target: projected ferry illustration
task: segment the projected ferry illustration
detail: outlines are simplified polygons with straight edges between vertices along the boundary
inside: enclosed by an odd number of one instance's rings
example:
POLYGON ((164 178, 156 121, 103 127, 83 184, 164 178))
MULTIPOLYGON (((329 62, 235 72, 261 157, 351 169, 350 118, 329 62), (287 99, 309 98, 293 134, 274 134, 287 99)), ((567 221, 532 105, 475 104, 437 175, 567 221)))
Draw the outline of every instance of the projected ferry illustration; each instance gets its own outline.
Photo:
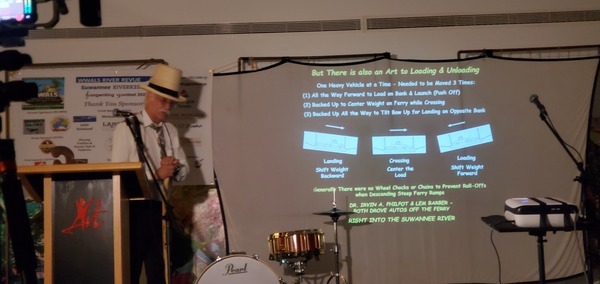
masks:
POLYGON ((493 142, 493 138, 491 128, 489 124, 479 126, 462 130, 439 135, 437 137, 439 149, 440 153, 443 153, 455 150, 462 149, 487 143, 493 142))
MULTIPOLYGON (((475 146, 487 143, 493 142, 493 137, 490 124, 487 124, 479 126, 438 135, 437 137, 439 152, 443 153, 475 146)), ((406 135, 402 136, 372 136, 372 155, 378 155, 419 154, 425 154, 427 150, 425 135, 406 135)), ((359 137, 308 131, 304 131, 303 149, 353 155, 357 155, 358 141, 359 137)))
POLYGON ((426 154, 426 136, 422 135, 407 135, 405 136, 376 136, 372 137, 372 151, 373 155, 405 154, 426 154))
POLYGON ((303 149, 310 150, 321 151, 344 154, 356 155, 358 147, 358 137, 341 135, 324 133, 317 132, 305 131, 304 134, 303 145, 303 149))

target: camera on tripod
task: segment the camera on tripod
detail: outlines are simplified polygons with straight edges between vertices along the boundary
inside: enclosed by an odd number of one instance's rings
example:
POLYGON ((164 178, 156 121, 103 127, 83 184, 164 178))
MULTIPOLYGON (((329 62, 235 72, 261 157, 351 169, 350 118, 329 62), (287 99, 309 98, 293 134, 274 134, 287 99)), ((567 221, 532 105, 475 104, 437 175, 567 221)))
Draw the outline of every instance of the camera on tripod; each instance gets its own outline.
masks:
MULTIPOLYGON (((5 213, 15 260, 15 270, 24 284, 38 283, 36 271, 37 263, 26 205, 21 183, 17 176, 17 167, 15 158, 14 141, 10 139, 0 139, 0 190, 4 201, 5 213)), ((60 16, 68 13, 68 9, 64 0, 0 0, 0 47, 25 46, 25 38, 31 30, 40 27, 50 29, 58 23, 60 16), (51 2, 53 6, 53 17, 46 23, 38 24, 37 3, 51 2)), ((27 101, 38 97, 38 84, 20 80, 8 81, 9 76, 5 75, 6 82, 0 81, 0 113, 4 112, 12 101, 27 101)), ((32 57, 14 50, 0 51, 0 71, 15 71, 32 64, 32 57)), ((85 26, 97 26, 101 25, 100 10, 100 0, 80 0, 80 21, 85 26)), ((0 116, 0 133, 2 133, 2 121, 0 116)))
MULTIPOLYGON (((14 141, 9 139, 0 139, 0 188, 4 202, 7 224, 12 242, 12 246, 15 258, 16 270, 20 273, 23 283, 37 283, 37 279, 35 271, 37 266, 37 262, 33 246, 33 241, 23 193, 21 184, 16 175, 16 166, 14 146, 14 141)), ((38 96, 38 84, 21 81, 15 81, 5 82, 0 81, 0 112, 4 111, 11 101, 25 101, 38 96)), ((14 50, 0 51, 0 70, 4 70, 11 71, 20 69, 24 66, 32 63, 31 57, 14 50)), ((2 131, 2 122, 0 118, 0 134, 2 131)))

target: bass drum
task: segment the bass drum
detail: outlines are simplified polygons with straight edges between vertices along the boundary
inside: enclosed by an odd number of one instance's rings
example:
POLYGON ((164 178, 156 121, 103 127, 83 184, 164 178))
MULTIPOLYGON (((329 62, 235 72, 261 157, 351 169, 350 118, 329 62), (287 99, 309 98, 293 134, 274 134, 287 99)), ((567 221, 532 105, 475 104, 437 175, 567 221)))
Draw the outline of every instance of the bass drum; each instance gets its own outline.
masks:
POLYGON ((202 273, 195 283, 196 284, 278 284, 282 283, 280 279, 270 267, 261 261, 256 256, 242 255, 231 255, 218 259, 209 265, 202 273))

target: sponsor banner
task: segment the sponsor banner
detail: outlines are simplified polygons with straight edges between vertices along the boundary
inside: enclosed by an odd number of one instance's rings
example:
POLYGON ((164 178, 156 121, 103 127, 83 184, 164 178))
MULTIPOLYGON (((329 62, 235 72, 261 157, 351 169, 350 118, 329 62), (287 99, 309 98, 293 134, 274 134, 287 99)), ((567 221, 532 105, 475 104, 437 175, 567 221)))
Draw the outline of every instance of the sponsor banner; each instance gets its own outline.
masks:
MULTIPOLYGON (((110 162, 112 147, 112 134, 115 127, 124 118, 113 116, 113 109, 136 112, 143 110, 145 91, 138 86, 149 81, 153 68, 142 70, 123 70, 87 68, 81 69, 56 68, 48 69, 36 69, 24 69, 13 74, 11 80, 21 80, 38 84, 38 97, 24 102, 13 102, 10 107, 10 137, 14 139, 18 165, 60 164, 71 163, 101 163, 110 162)), ((202 100, 202 91, 206 89, 208 74, 185 75, 182 79, 182 91, 188 100, 173 109, 169 121, 178 128, 191 171, 188 177, 181 185, 214 185, 210 131, 210 100, 206 99, 202 100)))

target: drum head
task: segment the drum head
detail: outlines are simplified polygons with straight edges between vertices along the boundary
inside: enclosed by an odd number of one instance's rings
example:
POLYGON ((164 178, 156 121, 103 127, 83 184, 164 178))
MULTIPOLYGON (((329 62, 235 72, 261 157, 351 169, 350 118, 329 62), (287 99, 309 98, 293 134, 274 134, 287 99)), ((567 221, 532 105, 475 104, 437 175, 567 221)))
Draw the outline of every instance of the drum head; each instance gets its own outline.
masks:
POLYGON ((214 262, 208 266, 195 283, 196 284, 279 284, 279 278, 269 266, 252 256, 244 255, 230 255, 214 262))

